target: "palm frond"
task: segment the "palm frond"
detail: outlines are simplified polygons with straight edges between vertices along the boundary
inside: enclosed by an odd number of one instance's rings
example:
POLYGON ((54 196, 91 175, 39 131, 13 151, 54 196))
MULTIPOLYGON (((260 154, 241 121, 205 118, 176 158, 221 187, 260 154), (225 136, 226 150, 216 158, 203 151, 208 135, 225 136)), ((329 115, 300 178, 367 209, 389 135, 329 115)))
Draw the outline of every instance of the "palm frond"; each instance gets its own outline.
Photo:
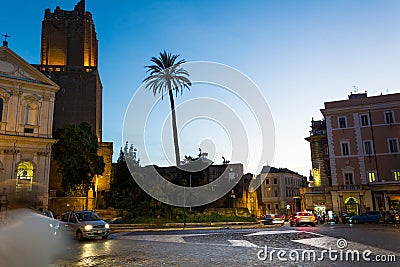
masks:
POLYGON ((164 49, 164 51, 159 53, 159 57, 152 57, 150 61, 155 64, 146 66, 145 65, 146 71, 150 75, 143 80, 147 89, 152 91, 155 96, 158 92, 162 97, 169 90, 175 91, 177 96, 178 91, 179 92, 183 93, 183 89, 186 88, 190 90, 191 83, 189 79, 189 73, 185 70, 180 65, 186 62, 183 58, 177 61, 179 55, 172 55, 171 53, 167 53, 164 49))

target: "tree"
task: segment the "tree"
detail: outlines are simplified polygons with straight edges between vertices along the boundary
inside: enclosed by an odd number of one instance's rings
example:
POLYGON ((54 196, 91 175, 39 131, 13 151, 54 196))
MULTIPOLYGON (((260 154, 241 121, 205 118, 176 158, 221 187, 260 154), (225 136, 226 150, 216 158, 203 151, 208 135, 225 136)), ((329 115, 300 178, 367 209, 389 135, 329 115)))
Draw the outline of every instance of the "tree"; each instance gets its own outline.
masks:
POLYGON ((114 164, 111 177, 110 190, 106 195, 106 201, 108 206, 111 207, 124 210, 124 218, 128 219, 140 217, 162 217, 166 216, 171 219, 173 218, 174 214, 172 207, 154 199, 141 189, 133 177, 142 176, 141 172, 140 161, 137 157, 136 152, 132 145, 129 146, 127 141, 124 147, 120 149, 119 157, 116 164, 114 164), (129 169, 127 163, 129 163, 130 167, 129 169))
POLYGON ((173 92, 174 90, 177 96, 179 90, 182 94, 184 88, 190 89, 191 83, 188 77, 189 73, 180 66, 186 61, 182 59, 177 62, 176 61, 179 55, 173 55, 165 51, 160 53, 158 58, 152 56, 151 60, 155 65, 144 66, 150 74, 143 82, 146 82, 146 87, 153 91, 154 96, 158 93, 161 94, 163 100, 164 94, 168 91, 172 116, 172 124, 174 144, 175 151, 176 165, 179 166, 180 162, 179 145, 178 140, 174 99, 173 92))
POLYGON ((133 175, 140 175, 140 165, 139 161, 136 156, 136 149, 134 149, 132 145, 128 148, 128 143, 126 143, 124 149, 120 148, 120 153, 116 164, 113 167, 110 186, 110 190, 109 195, 107 199, 107 204, 115 208, 122 209, 130 211, 134 210, 137 205, 141 200, 140 198, 146 194, 142 191, 133 178, 131 173, 127 165, 127 161, 129 161, 133 167, 133 175))
POLYGON ((83 122, 78 125, 70 124, 63 127, 55 132, 54 137, 59 140, 53 145, 53 155, 58 165, 58 170, 62 176, 62 186, 66 195, 73 196, 85 196, 88 190, 91 188, 94 175, 101 175, 104 171, 104 167, 105 165, 103 157, 97 155, 98 147, 98 140, 95 132, 92 128, 90 124, 86 122, 83 122))

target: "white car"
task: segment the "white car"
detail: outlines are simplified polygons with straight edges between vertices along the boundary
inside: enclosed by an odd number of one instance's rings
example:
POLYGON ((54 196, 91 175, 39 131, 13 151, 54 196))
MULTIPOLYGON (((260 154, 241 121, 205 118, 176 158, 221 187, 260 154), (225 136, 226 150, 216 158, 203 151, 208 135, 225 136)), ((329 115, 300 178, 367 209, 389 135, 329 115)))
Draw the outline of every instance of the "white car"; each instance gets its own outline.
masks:
POLYGON ((60 230, 67 232, 75 236, 78 241, 82 241, 85 239, 90 239, 100 237, 103 239, 107 239, 110 233, 109 224, 102 220, 95 212, 91 211, 70 211, 72 212, 67 212, 62 215, 61 220, 60 226, 60 230))

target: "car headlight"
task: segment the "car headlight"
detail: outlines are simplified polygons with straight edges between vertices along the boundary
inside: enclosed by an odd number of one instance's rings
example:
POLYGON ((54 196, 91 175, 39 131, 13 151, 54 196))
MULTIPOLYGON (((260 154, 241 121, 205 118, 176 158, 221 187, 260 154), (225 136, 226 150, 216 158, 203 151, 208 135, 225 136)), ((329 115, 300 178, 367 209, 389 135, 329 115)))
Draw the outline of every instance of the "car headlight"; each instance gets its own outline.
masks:
POLYGON ((108 223, 106 223, 105 226, 106 229, 109 229, 110 227, 108 223))
POLYGON ((85 225, 84 228, 85 231, 91 231, 93 228, 93 226, 91 225, 85 225))

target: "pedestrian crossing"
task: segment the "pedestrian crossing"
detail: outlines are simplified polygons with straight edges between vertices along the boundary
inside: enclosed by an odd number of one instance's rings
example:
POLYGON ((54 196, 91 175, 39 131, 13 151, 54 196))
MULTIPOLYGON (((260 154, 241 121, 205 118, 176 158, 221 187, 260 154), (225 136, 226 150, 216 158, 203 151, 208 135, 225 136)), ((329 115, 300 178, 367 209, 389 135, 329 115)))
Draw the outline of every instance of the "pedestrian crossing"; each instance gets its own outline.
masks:
POLYGON ((288 241, 292 245, 283 245, 279 247, 271 247, 277 249, 293 249, 293 245, 297 247, 296 249, 314 248, 320 250, 339 249, 360 250, 358 251, 370 250, 373 254, 398 255, 399 253, 355 242, 347 241, 343 239, 306 231, 289 229, 291 230, 269 230, 258 231, 251 233, 244 233, 235 235, 236 238, 229 237, 229 234, 216 232, 210 233, 180 234, 141 234, 137 235, 127 234, 121 234, 116 238, 119 239, 141 241, 164 242, 194 244, 200 244, 216 246, 226 246, 248 248, 262 248, 266 245, 270 246, 271 245, 260 242, 260 237, 267 236, 271 239, 277 239, 283 235, 288 235, 288 241), (291 238, 291 235, 303 235, 309 237, 303 238, 291 238), (341 244, 339 248, 339 242, 345 242, 345 244, 341 244))

